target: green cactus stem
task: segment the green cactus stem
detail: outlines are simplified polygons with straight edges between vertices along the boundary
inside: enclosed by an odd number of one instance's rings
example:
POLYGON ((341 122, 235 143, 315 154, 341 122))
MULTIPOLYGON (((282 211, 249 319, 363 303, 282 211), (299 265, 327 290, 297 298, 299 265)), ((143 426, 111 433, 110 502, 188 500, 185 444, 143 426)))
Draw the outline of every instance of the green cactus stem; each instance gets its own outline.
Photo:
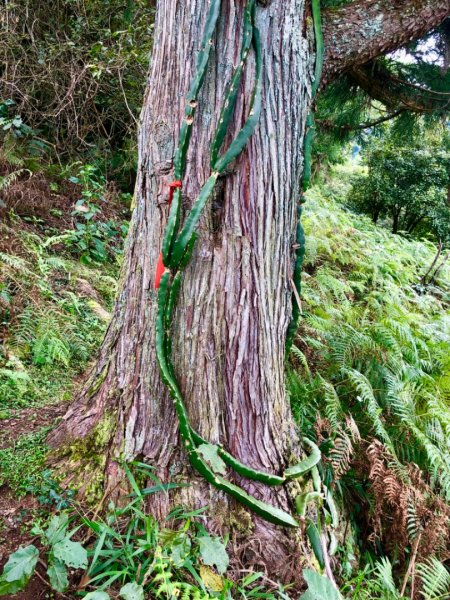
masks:
MULTIPOLYGON (((269 485, 281 485, 314 469, 320 459, 320 451, 312 441, 304 440, 311 450, 310 455, 297 465, 288 468, 282 476, 258 471, 240 462, 219 445, 208 444, 201 436, 192 429, 171 358, 171 328, 181 286, 183 272, 191 257, 197 236, 196 231, 205 207, 213 191, 219 176, 243 151, 259 120, 262 101, 262 58, 260 36, 256 24, 256 0, 248 0, 243 13, 243 28, 240 61, 233 73, 225 100, 220 115, 211 150, 211 172, 182 224, 181 219, 181 181, 185 173, 187 156, 199 94, 205 78, 213 37, 215 33, 221 4, 220 0, 211 0, 196 66, 196 70, 186 100, 185 115, 180 128, 178 147, 174 158, 174 173, 176 181, 172 185, 174 189, 168 220, 163 237, 162 250, 163 263, 166 268, 159 281, 155 338, 157 359, 162 379, 173 400, 179 424, 180 435, 191 464, 201 476, 212 485, 234 498, 264 519, 284 527, 299 527, 297 520, 284 511, 258 500, 222 476, 227 466, 243 477, 269 485), (255 57, 255 80, 247 119, 225 151, 220 154, 235 107, 238 90, 250 51, 253 46, 255 57), (201 447, 206 444, 211 447, 224 464, 218 473, 204 460, 201 447)), ((298 246, 295 278, 300 278, 304 247, 304 234, 300 223, 297 232, 298 246)), ((311 0, 317 4, 319 0, 311 0)))

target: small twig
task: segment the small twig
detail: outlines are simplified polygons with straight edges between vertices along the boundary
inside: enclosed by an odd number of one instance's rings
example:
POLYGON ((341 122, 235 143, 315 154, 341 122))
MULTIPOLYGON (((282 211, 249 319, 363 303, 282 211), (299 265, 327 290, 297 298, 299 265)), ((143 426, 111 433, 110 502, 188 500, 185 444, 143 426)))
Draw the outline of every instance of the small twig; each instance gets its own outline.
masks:
POLYGON ((346 123, 348 124, 339 125, 334 123, 329 119, 324 120, 316 119, 316 122, 322 125, 326 128, 332 128, 347 131, 362 130, 370 128, 383 123, 387 121, 395 118, 405 111, 404 107, 400 109, 381 117, 374 120, 359 124, 354 124, 346 123))
POLYGON ((301 315, 303 313, 302 308, 302 304, 301 299, 299 295, 296 287, 294 282, 292 278, 289 279, 289 280, 291 284, 296 301, 299 307, 301 315))
POLYGON ((335 589, 339 589, 335 581, 333 573, 331 567, 330 559, 328 553, 326 536, 323 532, 320 537, 323 554, 325 566, 325 572, 327 576, 330 580, 335 589))
POLYGON ((35 574, 47 587, 51 588, 51 587, 48 581, 36 570, 35 569, 35 574))
POLYGON ((134 122, 137 127, 139 124, 132 111, 129 105, 125 90, 124 90, 122 78, 122 74, 120 68, 117 70, 120 86, 124 100, 125 105, 130 116, 134 122))
MULTIPOLYGON (((415 562, 422 533, 419 533, 413 544, 412 553, 408 568, 405 574, 400 594, 402 596, 404 595, 409 577, 413 573, 414 569, 415 562)), ((413 576, 411 593, 413 594, 414 590, 414 576, 413 576)), ((410 596, 413 598, 413 595, 410 596)))
MULTIPOLYGON (((35 574, 46 586, 52 590, 53 590, 52 586, 50 584, 36 569, 35 572, 35 574)), ((66 600, 71 600, 70 597, 61 592, 59 592, 59 595, 63 598, 68 599, 66 600)))

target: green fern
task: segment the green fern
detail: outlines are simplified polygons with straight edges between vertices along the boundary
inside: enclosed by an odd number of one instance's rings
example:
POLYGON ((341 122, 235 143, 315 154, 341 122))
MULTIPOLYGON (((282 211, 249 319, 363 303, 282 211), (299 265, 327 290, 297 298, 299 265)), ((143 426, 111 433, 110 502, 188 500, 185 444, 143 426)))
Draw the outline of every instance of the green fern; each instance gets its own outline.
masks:
POLYGON ((177 581, 174 574, 171 569, 169 559, 163 556, 162 547, 156 547, 155 554, 154 569, 156 573, 153 577, 152 584, 155 588, 155 594, 158 598, 162 597, 171 600, 179 599, 184 600, 210 600, 210 596, 202 590, 195 586, 185 581, 177 581))
POLYGON ((385 594, 386 600, 390 599, 394 600, 401 597, 398 591, 395 583, 392 569, 392 565, 388 558, 383 557, 380 561, 376 563, 375 568, 375 572, 376 582, 380 591, 387 593, 387 599, 385 594))
POLYGON ((382 410, 375 397, 374 391, 370 382, 365 375, 354 369, 347 369, 346 373, 350 382, 355 388, 359 394, 357 400, 365 403, 367 410, 367 415, 371 422, 375 433, 378 438, 384 442, 394 456, 396 454, 392 440, 386 429, 385 425, 381 417, 382 413, 382 410))
POLYGON ((341 402, 334 386, 319 375, 320 380, 324 391, 324 406, 323 411, 330 423, 332 427, 336 430, 340 429, 342 424, 342 418, 343 414, 341 402))
POLYGON ((450 574, 443 564, 435 558, 430 558, 424 563, 417 564, 417 571, 421 579, 422 585, 421 593, 425 600, 448 600, 450 597, 450 574))

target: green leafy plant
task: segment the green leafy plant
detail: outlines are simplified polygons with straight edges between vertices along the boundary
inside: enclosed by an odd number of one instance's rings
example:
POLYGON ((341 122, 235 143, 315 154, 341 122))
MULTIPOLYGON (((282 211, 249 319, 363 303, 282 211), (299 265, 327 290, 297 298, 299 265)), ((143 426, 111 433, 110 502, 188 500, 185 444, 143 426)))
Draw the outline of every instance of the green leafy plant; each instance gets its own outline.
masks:
POLYGON ((70 391, 71 380, 76 373, 81 371, 92 353, 99 343, 109 316, 106 307, 110 307, 115 290, 114 267, 110 264, 100 268, 87 267, 60 254, 51 253, 49 239, 44 240, 36 234, 26 231, 17 231, 5 224, 1 224, 2 235, 14 239, 17 253, 0 252, 0 319, 5 332, 4 341, 0 350, 0 405, 5 408, 16 408, 37 403, 42 404, 70 391), (78 289, 79 284, 85 292, 80 293, 78 289))
POLYGON ((46 469, 38 474, 39 476, 32 480, 25 486, 25 490, 36 498, 41 506, 48 507, 53 507, 57 511, 66 509, 72 506, 76 495, 76 491, 69 488, 64 489, 58 481, 54 479, 52 470, 46 469))
POLYGON ((106 181, 96 166, 89 164, 82 164, 78 166, 77 175, 69 178, 71 182, 80 185, 82 190, 81 197, 76 203, 72 214, 75 218, 75 227, 48 241, 49 245, 63 241, 70 250, 79 257, 82 262, 88 264, 93 261, 102 262, 112 259, 121 252, 122 241, 127 232, 127 226, 123 223, 117 223, 111 220, 105 221, 99 218, 101 214, 100 204, 105 202, 106 181))
POLYGON ((11 554, 3 569, 3 573, 0 577, 0 596, 4 596, 13 594, 25 588, 33 573, 39 557, 39 551, 34 545, 19 548, 17 551, 11 554))
MULTIPOLYGON (((302 317, 287 376, 293 410, 303 434, 317 443, 323 455, 319 470, 322 489, 332 489, 337 505, 353 507, 348 515, 354 537, 350 547, 338 546, 339 570, 344 575, 344 565, 348 565, 346 554, 399 552, 402 562, 420 533, 419 557, 427 556, 427 548, 433 548, 437 559, 445 557, 449 530, 448 500, 450 491, 448 433, 450 323, 449 314, 449 272, 445 264, 435 283, 425 291, 415 287, 422 274, 422 266, 432 259, 436 249, 432 242, 408 240, 375 226, 366 218, 351 213, 344 206, 350 179, 346 167, 341 167, 328 185, 317 186, 308 192, 304 223, 307 235, 305 265, 302 286, 302 317)), ((324 503, 322 510, 334 512, 324 503)), ((351 567, 346 566, 347 578, 351 567)))
MULTIPOLYGON (((403 581, 403 594, 395 577, 392 563, 384 557, 372 566, 367 564, 365 570, 358 573, 357 577, 347 582, 341 590, 345 597, 357 600, 400 600, 410 598, 413 592, 406 591, 405 581, 403 581)), ((415 590, 420 589, 420 596, 425 600, 444 600, 450 596, 450 571, 439 561, 433 557, 416 565, 413 575, 416 585, 415 590)))
POLYGON ((16 105, 15 101, 11 99, 8 99, 0 102, 0 128, 5 132, 11 132, 16 137, 22 137, 32 133, 32 129, 24 123, 21 116, 15 112, 11 112, 11 109, 16 105))
POLYGON ((447 199, 447 192, 450 179, 450 155, 448 149, 448 132, 435 139, 421 132, 420 138, 404 146, 399 146, 398 142, 389 133, 380 140, 373 139, 364 154, 368 170, 366 175, 357 176, 349 196, 351 205, 364 212, 370 214, 375 223, 383 217, 389 217, 393 232, 420 233, 431 231, 439 238, 446 240, 449 236, 449 225, 450 215, 447 199))
POLYGON ((287 598, 279 587, 272 590, 256 583, 263 578, 262 573, 250 573, 237 583, 225 578, 229 560, 226 548, 227 541, 210 535, 197 519, 204 510, 186 512, 176 507, 167 517, 168 526, 162 528, 153 516, 144 512, 148 494, 163 493, 182 484, 162 484, 149 466, 143 463, 122 464, 128 478, 130 490, 127 503, 122 506, 110 504, 103 518, 97 516, 90 518, 82 513, 76 505, 74 510, 64 510, 52 515, 48 522, 37 522, 31 532, 40 538, 41 552, 31 545, 12 554, 0 579, 0 596, 25 589, 38 563, 39 554, 43 557, 47 566, 46 575, 51 589, 63 593, 69 590, 75 573, 82 582, 77 585, 86 599, 119 597, 125 600, 139 600, 150 596, 199 600, 207 600, 218 595, 225 600, 236 597, 273 600, 277 597, 287 598), (154 485, 141 489, 137 481, 148 477, 154 485))
POLYGON ((305 569, 303 573, 305 580, 308 585, 308 590, 300 596, 300 600, 340 600, 341 596, 339 592, 328 578, 310 569, 305 569))
MULTIPOLYGON (((35 526, 33 533, 40 536, 42 544, 46 549, 48 569, 47 573, 51 587, 56 591, 63 592, 69 588, 68 568, 75 569, 84 569, 88 566, 87 552, 81 544, 71 539, 78 529, 77 527, 69 532, 69 518, 66 512, 52 517, 48 526, 45 530, 35 526)), ((6 595, 12 591, 19 591, 25 588, 35 569, 39 556, 39 552, 35 546, 31 545, 17 551, 11 555, 0 579, 0 595, 6 595), (9 583, 8 587, 1 588, 1 582, 9 583)))

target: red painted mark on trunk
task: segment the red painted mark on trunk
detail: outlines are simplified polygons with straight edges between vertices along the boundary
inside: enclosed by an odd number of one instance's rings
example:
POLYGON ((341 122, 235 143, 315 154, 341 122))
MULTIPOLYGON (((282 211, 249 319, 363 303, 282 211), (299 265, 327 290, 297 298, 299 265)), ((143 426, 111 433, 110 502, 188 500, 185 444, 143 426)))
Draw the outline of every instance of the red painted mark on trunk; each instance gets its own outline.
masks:
MULTIPOLYGON (((161 251, 158 260, 155 275, 154 284, 154 288, 157 289, 159 288, 161 278, 165 270, 165 266, 163 262, 162 253, 161 251)), ((182 188, 182 182, 178 180, 175 180, 169 184, 169 193, 168 206, 170 211, 171 204, 173 199, 173 195, 176 188, 182 188)))

